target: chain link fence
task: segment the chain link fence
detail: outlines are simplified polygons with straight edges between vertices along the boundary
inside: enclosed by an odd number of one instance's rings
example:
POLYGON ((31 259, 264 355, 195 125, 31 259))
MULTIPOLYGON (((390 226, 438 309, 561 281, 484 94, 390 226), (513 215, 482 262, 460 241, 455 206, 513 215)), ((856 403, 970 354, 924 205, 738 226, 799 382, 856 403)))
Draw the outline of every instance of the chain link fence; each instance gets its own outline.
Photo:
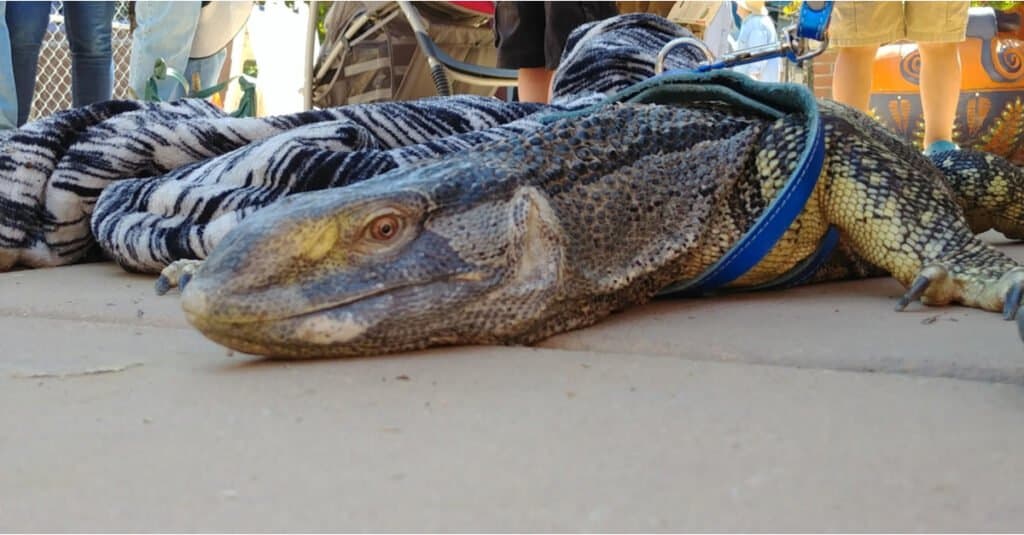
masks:
MULTIPOLYGON (((71 107, 71 59, 64 25, 63 2, 52 2, 50 20, 40 53, 34 97, 29 119, 31 121, 71 107)), ((112 41, 114 64, 114 98, 130 98, 128 81, 131 41, 127 1, 118 1, 113 22, 112 41)))

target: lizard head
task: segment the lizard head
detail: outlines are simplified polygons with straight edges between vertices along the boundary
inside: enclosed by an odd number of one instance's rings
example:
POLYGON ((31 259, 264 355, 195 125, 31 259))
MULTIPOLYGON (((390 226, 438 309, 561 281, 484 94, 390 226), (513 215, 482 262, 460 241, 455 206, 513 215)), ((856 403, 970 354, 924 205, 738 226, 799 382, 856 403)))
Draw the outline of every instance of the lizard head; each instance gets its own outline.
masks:
POLYGON ((211 340, 243 352, 290 358, 367 355, 447 344, 519 342, 558 294, 563 262, 562 237, 556 218, 545 196, 532 186, 480 188, 482 170, 455 162, 441 162, 407 171, 396 171, 347 187, 293 195, 252 215, 225 236, 183 291, 182 304, 188 320, 211 340))

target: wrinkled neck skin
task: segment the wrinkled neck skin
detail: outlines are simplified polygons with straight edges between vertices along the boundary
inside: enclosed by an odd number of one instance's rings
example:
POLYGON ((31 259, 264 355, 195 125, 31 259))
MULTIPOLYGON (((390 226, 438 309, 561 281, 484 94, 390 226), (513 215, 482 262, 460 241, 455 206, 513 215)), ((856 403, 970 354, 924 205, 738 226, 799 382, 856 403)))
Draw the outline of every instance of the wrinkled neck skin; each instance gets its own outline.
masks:
POLYGON ((645 300, 683 275, 687 258, 702 241, 712 218, 749 167, 752 147, 763 126, 757 119, 722 112, 651 105, 615 106, 582 119, 561 121, 542 131, 409 168, 400 169, 348 187, 294 195, 250 217, 225 237, 185 290, 182 303, 189 321, 214 341, 244 352, 287 358, 369 355, 449 344, 530 343, 559 332, 593 323, 615 310, 645 300))

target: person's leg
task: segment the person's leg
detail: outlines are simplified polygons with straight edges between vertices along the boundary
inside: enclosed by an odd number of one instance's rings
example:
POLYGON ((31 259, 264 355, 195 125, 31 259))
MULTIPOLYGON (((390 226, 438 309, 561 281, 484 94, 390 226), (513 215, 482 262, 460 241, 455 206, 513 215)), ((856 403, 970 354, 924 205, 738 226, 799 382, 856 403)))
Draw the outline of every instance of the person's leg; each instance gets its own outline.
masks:
POLYGON ((843 1, 835 3, 829 27, 829 45, 839 50, 834 69, 832 84, 832 98, 862 111, 868 111, 873 64, 878 45, 902 38, 905 32, 903 2, 861 2, 843 1))
POLYGON ((64 2, 65 24, 72 61, 72 100, 75 107, 111 99, 113 90, 112 24, 116 3, 107 1, 64 2))
MULTIPOLYGON (((191 1, 155 1, 135 2, 136 26, 133 34, 130 65, 130 86, 140 98, 144 95, 146 83, 153 73, 154 66, 157 60, 162 58, 168 66, 184 73, 188 66, 190 52, 200 13, 201 2, 191 1)), ((158 91, 160 99, 165 101, 179 99, 185 94, 180 86, 175 80, 165 80, 158 83, 158 91)))
POLYGON ((555 71, 542 67, 534 67, 532 68, 522 68, 518 69, 518 91, 519 101, 524 102, 534 102, 545 103, 549 102, 551 81, 555 71))
POLYGON ((875 45, 848 47, 840 48, 834 66, 832 85, 832 98, 837 101, 851 106, 864 112, 868 111, 869 98, 873 72, 873 65, 877 49, 875 45))
POLYGON ((8 2, 5 9, 6 23, 9 31, 13 66, 13 76, 17 94, 17 125, 20 126, 26 122, 30 112, 33 98, 39 53, 48 22, 50 11, 50 2, 8 2))
POLYGON ((961 64, 957 43, 919 43, 918 47, 921 57, 920 92, 924 120, 925 124, 924 147, 929 147, 937 141, 953 141, 953 126, 956 114, 961 84, 961 64))
POLYGON ((518 69, 518 100, 522 102, 548 102, 548 91, 551 75, 545 72, 544 37, 544 8, 540 2, 528 2, 501 0, 496 3, 494 23, 496 38, 498 68, 518 69))
POLYGON ((17 92, 14 80, 10 38, 6 23, 6 4, 5 0, 0 0, 0 130, 9 130, 17 127, 17 92))
POLYGON ((216 84, 220 81, 220 74, 227 55, 226 47, 209 57, 196 59, 191 57, 188 61, 184 75, 191 85, 194 77, 198 76, 200 89, 208 88, 216 84))
POLYGON ((917 42, 921 59, 920 92, 925 129, 923 144, 927 153, 941 152, 958 148, 953 142, 953 133, 961 86, 961 65, 958 44, 966 38, 966 32, 969 2, 909 2, 906 7, 907 17, 907 37, 917 42))

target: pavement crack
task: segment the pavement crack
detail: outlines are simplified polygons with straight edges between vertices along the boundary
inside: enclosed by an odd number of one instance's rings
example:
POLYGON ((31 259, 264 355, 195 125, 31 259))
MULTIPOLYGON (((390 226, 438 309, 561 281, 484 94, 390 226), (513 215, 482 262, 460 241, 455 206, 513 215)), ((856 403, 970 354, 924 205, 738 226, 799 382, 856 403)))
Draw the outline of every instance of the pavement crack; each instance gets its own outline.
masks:
POLYGON ((75 315, 49 312, 40 313, 33 311, 15 311, 0 309, 0 319, 6 318, 23 319, 35 319, 76 322, 103 325, 110 325, 155 328, 165 329, 194 330, 190 325, 166 319, 142 320, 144 314, 140 309, 131 317, 112 317, 84 314, 75 315))
POLYGON ((12 378, 27 379, 53 378, 62 379, 72 377, 77 377, 115 373, 119 373, 129 369, 142 366, 143 362, 135 362, 119 366, 106 366, 90 368, 76 371, 60 372, 16 372, 11 374, 12 378))
MULTIPOLYGON (((827 371, 841 373, 853 373, 865 375, 879 375, 951 380, 993 384, 1007 384, 1024 386, 1024 358, 1020 367, 1009 368, 994 366, 963 365, 933 362, 925 360, 912 363, 897 357, 890 358, 882 356, 869 361, 844 365, 834 362, 815 363, 805 359, 780 357, 763 359, 745 358, 736 354, 719 354, 713 353, 703 355, 653 351, 627 353, 630 355, 649 358, 670 358, 694 362, 749 366, 763 366, 810 371, 827 371)), ((602 354, 611 357, 625 353, 604 350, 594 347, 554 347, 546 344, 542 349, 570 353, 591 355, 602 354)))

